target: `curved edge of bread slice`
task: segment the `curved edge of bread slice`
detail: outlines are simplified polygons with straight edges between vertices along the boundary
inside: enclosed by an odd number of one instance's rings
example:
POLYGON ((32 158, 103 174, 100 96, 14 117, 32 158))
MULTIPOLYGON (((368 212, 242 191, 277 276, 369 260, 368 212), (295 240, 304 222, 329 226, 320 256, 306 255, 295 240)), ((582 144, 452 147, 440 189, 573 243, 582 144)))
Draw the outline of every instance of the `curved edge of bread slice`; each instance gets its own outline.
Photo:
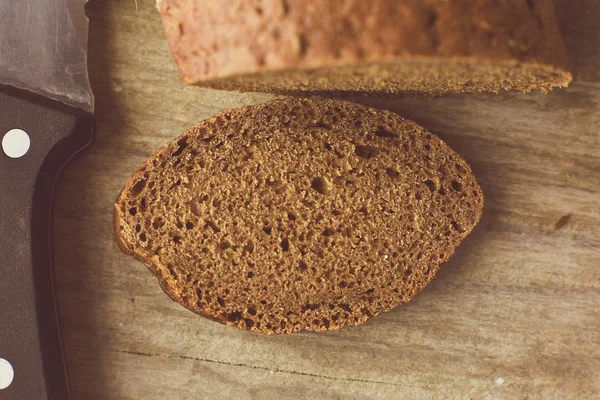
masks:
MULTIPOLYGON (((457 247, 479 221, 483 207, 483 194, 468 164, 442 141, 415 123, 389 112, 342 101, 292 98, 223 111, 200 123, 159 149, 134 172, 117 199, 114 209, 114 230, 119 249, 143 262, 156 277, 163 291, 189 310, 221 323, 264 334, 290 333, 300 331, 327 331, 361 324, 373 317, 413 298, 433 279, 441 264, 449 260, 457 247), (157 213, 149 212, 154 220, 143 223, 141 205, 147 210, 157 209, 162 201, 148 192, 150 184, 160 191, 182 179, 181 172, 170 171, 173 162, 182 165, 209 164, 213 146, 230 147, 231 154, 239 154, 254 143, 255 153, 265 155, 275 162, 278 154, 263 144, 272 139, 284 153, 290 146, 288 139, 301 143, 303 136, 310 137, 299 157, 314 157, 314 167, 305 167, 306 161, 290 168, 306 168, 298 178, 283 178, 272 176, 258 177, 267 192, 248 192, 274 204, 273 210, 286 210, 290 223, 281 229, 285 242, 281 239, 273 221, 273 231, 266 235, 265 227, 239 221, 247 229, 241 237, 220 235, 229 229, 221 227, 218 239, 187 238, 186 224, 193 225, 193 231, 201 227, 212 234, 218 231, 213 225, 222 223, 214 201, 206 207, 195 201, 204 195, 202 189, 211 183, 227 181, 218 172, 225 164, 213 163, 216 169, 192 174, 186 180, 191 188, 177 192, 182 185, 163 193, 166 197, 181 193, 182 215, 158 216, 167 220, 164 226, 154 229, 157 213), (239 241, 237 252, 245 257, 262 257, 263 265, 250 263, 232 281, 208 281, 202 274, 186 277, 207 254, 199 249, 208 247, 218 267, 227 270, 227 256, 239 241), (327 209, 329 202, 318 204, 324 193, 344 193, 350 179, 380 191, 380 204, 372 192, 361 192, 359 197, 345 196, 342 202, 349 210, 341 213, 327 209), (322 261, 310 255, 330 246, 350 221, 360 221, 350 227, 371 239, 357 251, 349 246, 327 251, 322 261), (327 268, 341 259, 352 261, 358 257, 362 267, 374 268, 383 277, 379 280, 361 276, 351 283, 345 267, 328 274, 327 268), (297 296, 278 303, 286 295, 284 282, 303 278, 314 264, 318 271, 312 279, 328 276, 331 282, 318 281, 327 288, 320 291, 303 281, 297 296), (230 300, 233 294, 255 289, 246 282, 260 278, 269 285, 269 279, 281 279, 283 285, 268 286, 277 296, 253 292, 251 301, 240 297, 230 300), (382 205, 411 216, 407 222, 390 222, 389 215, 376 210, 382 205), (269 315, 268 305, 258 299, 262 296, 295 316, 269 315), (340 170, 349 169, 348 174, 325 176, 328 168, 335 170, 340 155, 351 161, 349 166, 340 161, 340 170), (341 131, 360 124, 369 132, 360 138, 350 131, 346 142, 341 131), (384 186, 398 178, 400 190, 387 192, 374 181, 385 178, 384 186), (299 238, 312 232, 319 236, 318 241, 307 243, 304 255, 299 238), (204 303, 207 285, 221 285, 209 303, 204 303), (405 182, 400 168, 413 163, 421 163, 407 173, 412 177, 405 182), (406 232, 429 229, 435 232, 423 239, 406 232), (273 277, 272 265, 283 262, 282 277, 273 277), (357 219, 364 207, 374 205, 369 218, 357 219), (295 224, 305 216, 309 230, 299 230, 295 224), (256 128, 248 138, 237 137, 248 126, 256 128), (297 203, 290 187, 298 189, 305 197, 297 203), (285 135, 269 135, 283 124, 287 126, 285 135), (315 209, 293 208, 305 200, 315 209), (400 246, 405 240, 419 252, 400 246), (252 242, 252 254, 247 252, 247 237, 252 242), (193 261, 182 261, 178 254, 184 253, 193 261), (150 245, 149 241, 161 242, 160 250, 150 245), (379 157, 385 158, 384 165, 373 165, 379 157), (387 260, 397 262, 397 270, 393 270, 387 260), (395 201, 396 196, 408 193, 406 199, 395 201), (389 241, 379 230, 388 229, 389 241), (439 171, 457 176, 440 177, 439 171), (315 223, 320 217, 330 225, 315 223), (317 152, 315 143, 325 144, 317 152), (398 161, 393 167, 387 166, 393 159, 398 161), (416 207, 414 214, 405 210, 416 207), (224 236, 229 244, 223 248, 224 236), (323 181, 314 181, 317 174, 323 181), (305 265, 300 272, 294 268, 305 265), (370 176, 369 165, 374 167, 370 176)), ((230 201, 223 192, 215 191, 213 197, 224 204, 230 201)), ((229 278, 223 271, 213 274, 225 280, 229 278)), ((235 187, 225 185, 230 194, 235 187)), ((252 209, 249 214, 260 212, 252 209)))

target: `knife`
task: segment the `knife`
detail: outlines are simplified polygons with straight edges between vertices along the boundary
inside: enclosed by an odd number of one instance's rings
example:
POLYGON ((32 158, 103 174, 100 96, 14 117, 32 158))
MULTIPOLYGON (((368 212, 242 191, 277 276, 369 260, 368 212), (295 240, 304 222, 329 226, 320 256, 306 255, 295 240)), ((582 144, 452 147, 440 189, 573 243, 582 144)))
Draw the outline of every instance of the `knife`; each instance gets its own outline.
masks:
POLYGON ((51 265, 51 204, 54 183, 63 165, 77 152, 90 143, 94 126, 93 114, 94 100, 87 75, 87 42, 88 20, 85 14, 85 0, 0 0, 0 177, 0 400, 42 400, 69 399, 69 394, 54 292, 51 265))

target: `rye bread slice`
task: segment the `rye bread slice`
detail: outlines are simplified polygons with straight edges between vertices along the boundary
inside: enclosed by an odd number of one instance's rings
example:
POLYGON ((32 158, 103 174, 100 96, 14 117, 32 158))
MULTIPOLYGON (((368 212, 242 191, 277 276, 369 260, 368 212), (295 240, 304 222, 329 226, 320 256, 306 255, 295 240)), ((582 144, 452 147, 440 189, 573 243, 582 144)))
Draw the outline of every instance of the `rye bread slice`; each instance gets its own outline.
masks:
POLYGON ((525 92, 538 89, 544 92, 568 85, 572 78, 568 65, 567 54, 559 31, 552 0, 514 0, 508 1, 486 0, 348 0, 344 1, 320 0, 262 0, 258 2, 243 0, 163 0, 158 3, 168 43, 182 80, 186 84, 231 90, 279 92, 353 92, 394 93, 408 95, 437 95, 448 92, 495 92, 514 89, 525 92))
POLYGON ((331 330, 360 323, 414 297, 432 280, 438 270, 478 222, 483 208, 483 194, 466 162, 437 137, 415 123, 393 113, 337 100, 286 99, 258 105, 226 110, 200 123, 158 150, 130 177, 114 207, 114 226, 119 247, 147 264, 167 294, 189 310, 232 326, 268 334, 331 330))

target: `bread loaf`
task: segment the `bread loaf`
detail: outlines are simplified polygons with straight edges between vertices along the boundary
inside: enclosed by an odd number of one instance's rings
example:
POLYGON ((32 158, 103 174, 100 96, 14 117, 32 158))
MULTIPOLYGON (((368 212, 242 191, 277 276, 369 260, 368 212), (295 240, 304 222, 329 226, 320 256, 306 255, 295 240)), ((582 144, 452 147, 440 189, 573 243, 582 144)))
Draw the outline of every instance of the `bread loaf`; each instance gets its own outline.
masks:
POLYGON ((391 112, 335 100, 285 99, 264 104, 227 110, 201 122, 160 149, 133 174, 114 205, 114 226, 120 249, 146 263, 168 295, 192 311, 232 326, 268 334, 330 330, 360 323, 416 296, 434 277, 441 263, 447 261, 480 219, 484 196, 467 163, 436 136, 391 112))
POLYGON ((159 5, 168 42, 183 83, 227 90, 290 92, 319 92, 323 91, 389 93, 416 95, 437 95, 448 92, 494 92, 513 89, 526 92, 536 89, 545 92, 568 85, 572 78, 568 69, 566 52, 559 31, 551 0, 370 0, 227 0, 161 0, 159 5))

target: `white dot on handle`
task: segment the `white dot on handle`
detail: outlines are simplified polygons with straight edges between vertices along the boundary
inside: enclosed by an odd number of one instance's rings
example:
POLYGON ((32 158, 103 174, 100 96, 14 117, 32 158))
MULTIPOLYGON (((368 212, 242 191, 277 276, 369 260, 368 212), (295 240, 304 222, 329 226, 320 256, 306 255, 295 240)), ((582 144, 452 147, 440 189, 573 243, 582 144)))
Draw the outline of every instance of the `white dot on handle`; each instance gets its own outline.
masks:
POLYGON ((14 371, 12 365, 6 360, 0 357, 0 390, 5 389, 12 383, 14 376, 14 371))
POLYGON ((30 147, 30 139, 28 134, 24 131, 20 129, 12 129, 5 134, 2 140, 2 148, 4 152, 8 157, 13 158, 20 158, 26 154, 30 147))

